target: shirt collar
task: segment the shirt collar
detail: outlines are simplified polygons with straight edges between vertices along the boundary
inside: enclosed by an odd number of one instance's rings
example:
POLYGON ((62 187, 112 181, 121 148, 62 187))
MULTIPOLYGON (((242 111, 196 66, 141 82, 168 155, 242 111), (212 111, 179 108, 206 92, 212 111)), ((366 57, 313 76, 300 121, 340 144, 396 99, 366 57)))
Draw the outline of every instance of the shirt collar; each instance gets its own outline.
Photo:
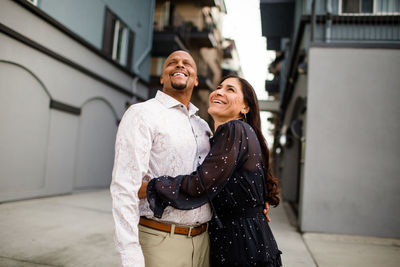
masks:
MULTIPOLYGON (((166 107, 169 108, 180 106, 186 107, 181 103, 181 102, 159 90, 158 90, 155 97, 158 101, 166 107)), ((198 110, 198 108, 196 106, 189 102, 188 108, 188 112, 190 116, 195 115, 198 110)))

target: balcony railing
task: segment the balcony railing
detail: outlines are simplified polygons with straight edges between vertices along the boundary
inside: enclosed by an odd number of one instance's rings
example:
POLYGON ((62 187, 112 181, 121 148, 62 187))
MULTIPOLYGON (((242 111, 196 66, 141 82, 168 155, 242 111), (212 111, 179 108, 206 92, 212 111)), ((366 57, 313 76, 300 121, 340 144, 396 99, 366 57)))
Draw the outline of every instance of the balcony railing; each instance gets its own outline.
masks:
POLYGON ((287 105, 293 91, 294 83, 298 74, 297 68, 300 62, 300 54, 302 45, 307 46, 306 36, 310 38, 311 43, 321 45, 333 45, 338 46, 344 44, 345 46, 352 45, 357 47, 366 46, 377 47, 375 46, 400 48, 400 15, 334 15, 330 14, 324 15, 316 15, 314 11, 312 15, 302 15, 299 26, 293 38, 292 44, 288 58, 284 65, 285 71, 281 71, 281 102, 282 110, 287 105), (310 36, 305 34, 307 28, 310 28, 310 36))
POLYGON ((183 19, 185 18, 178 13, 176 11, 172 19, 172 23, 169 25, 158 25, 154 27, 153 56, 167 56, 171 52, 178 49, 185 50, 191 47, 206 47, 211 48, 217 46, 217 42, 214 36, 214 24, 205 24, 202 28, 198 28, 192 21, 183 19))
POLYGON ((396 43, 400 42, 400 15, 331 15, 317 15, 311 16, 311 32, 314 33, 311 41, 316 42, 347 42, 368 43, 372 42, 377 43, 396 43))

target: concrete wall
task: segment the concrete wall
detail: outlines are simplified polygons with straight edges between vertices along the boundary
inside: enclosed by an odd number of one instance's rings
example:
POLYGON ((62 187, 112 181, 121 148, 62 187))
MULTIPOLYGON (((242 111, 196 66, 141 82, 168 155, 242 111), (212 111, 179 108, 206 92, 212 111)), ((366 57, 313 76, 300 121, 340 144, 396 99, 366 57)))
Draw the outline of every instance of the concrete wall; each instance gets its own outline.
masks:
POLYGON ((400 143, 399 139, 400 127, 400 97, 399 82, 400 50, 377 49, 322 48, 312 47, 309 54, 308 104, 305 165, 304 179, 301 190, 301 199, 300 226, 302 231, 309 231, 367 235, 399 238, 400 212, 400 143))
POLYGON ((278 175, 281 181, 282 191, 282 196, 285 201, 289 201, 296 204, 298 200, 298 189, 300 177, 302 176, 302 170, 301 155, 302 151, 301 140, 295 138, 291 132, 290 127, 293 120, 301 120, 303 123, 303 133, 306 118, 305 114, 300 114, 300 111, 295 109, 296 102, 298 98, 304 98, 307 93, 307 75, 299 75, 296 83, 290 103, 288 105, 283 123, 284 134, 286 134, 288 141, 288 145, 283 148, 281 154, 279 155, 281 164, 278 175))
MULTIPOLYGON (((131 100, 129 95, 73 66, 40 51, 0 31, 0 122, 2 126, 0 133, 0 201, 6 201, 72 192, 73 190, 108 186, 110 182, 114 152, 114 144, 117 122, 123 115, 127 102, 131 100), (51 99, 80 109, 80 115, 50 108, 51 99)), ((80 66, 88 71, 96 74, 125 90, 130 91, 135 79, 44 21, 12 1, 1 1, 0 12, 1 23, 21 35, 80 66)))

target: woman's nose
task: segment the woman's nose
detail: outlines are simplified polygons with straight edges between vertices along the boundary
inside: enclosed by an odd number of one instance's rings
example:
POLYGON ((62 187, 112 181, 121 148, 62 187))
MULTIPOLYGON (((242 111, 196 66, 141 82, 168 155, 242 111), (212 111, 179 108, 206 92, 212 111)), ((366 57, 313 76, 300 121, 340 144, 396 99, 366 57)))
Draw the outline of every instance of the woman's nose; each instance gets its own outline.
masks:
POLYGON ((223 93, 221 89, 221 88, 217 89, 216 88, 215 93, 218 95, 223 95, 223 93))

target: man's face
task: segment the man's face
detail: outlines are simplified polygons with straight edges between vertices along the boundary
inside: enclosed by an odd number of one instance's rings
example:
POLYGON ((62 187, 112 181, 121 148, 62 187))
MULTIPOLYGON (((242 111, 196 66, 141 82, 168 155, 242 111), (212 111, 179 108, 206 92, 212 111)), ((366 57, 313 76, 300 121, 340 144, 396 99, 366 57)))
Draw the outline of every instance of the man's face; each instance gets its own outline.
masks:
POLYGON ((180 51, 175 51, 167 58, 164 64, 163 74, 160 79, 160 81, 163 86, 163 90, 169 90, 173 89, 178 90, 192 89, 198 85, 197 68, 195 63, 193 59, 188 52, 180 51))

